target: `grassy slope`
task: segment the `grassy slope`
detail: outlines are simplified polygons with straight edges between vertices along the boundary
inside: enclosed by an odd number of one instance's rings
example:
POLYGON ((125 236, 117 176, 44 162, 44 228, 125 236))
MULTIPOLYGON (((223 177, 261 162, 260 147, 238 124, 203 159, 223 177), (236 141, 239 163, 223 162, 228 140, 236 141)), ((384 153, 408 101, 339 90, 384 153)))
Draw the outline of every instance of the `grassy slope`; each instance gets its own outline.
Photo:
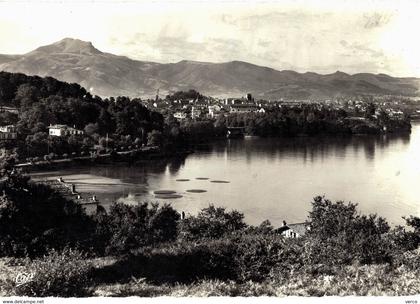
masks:
POLYGON ((386 266, 379 265, 357 267, 353 266, 347 267, 338 275, 322 275, 314 277, 307 275, 298 275, 287 281, 281 282, 267 281, 260 283, 250 282, 239 284, 232 281, 225 282, 217 280, 204 280, 193 284, 161 285, 148 284, 145 280, 133 278, 131 282, 124 284, 101 285, 93 288, 93 296, 140 296, 144 297, 165 296, 185 297, 232 296, 330 296, 334 295, 343 296, 390 296, 415 295, 420 293, 420 271, 406 271, 405 266, 390 273, 386 272, 386 266))
MULTIPOLYGON (((334 269, 335 275, 298 273, 287 279, 268 280, 260 283, 250 282, 239 284, 232 281, 208 280, 202 280, 189 284, 154 284, 143 278, 132 278, 128 283, 98 284, 86 286, 88 294, 92 296, 115 296, 119 297, 134 296, 147 297, 164 296, 185 297, 232 296, 319 296, 330 295, 349 296, 353 295, 364 296, 390 296, 415 295, 420 293, 420 270, 404 265, 392 268, 388 265, 380 265, 360 266, 354 265, 334 269)), ((6 290, 1 286, 7 286, 6 280, 13 281, 17 273, 22 270, 22 266, 9 266, 10 259, 2 258, 0 262, 0 296, 10 296, 14 293, 6 290)), ((90 261, 99 269, 117 262, 115 258, 98 258, 90 261)), ((416 260, 420 259, 420 248, 409 255, 416 260)))

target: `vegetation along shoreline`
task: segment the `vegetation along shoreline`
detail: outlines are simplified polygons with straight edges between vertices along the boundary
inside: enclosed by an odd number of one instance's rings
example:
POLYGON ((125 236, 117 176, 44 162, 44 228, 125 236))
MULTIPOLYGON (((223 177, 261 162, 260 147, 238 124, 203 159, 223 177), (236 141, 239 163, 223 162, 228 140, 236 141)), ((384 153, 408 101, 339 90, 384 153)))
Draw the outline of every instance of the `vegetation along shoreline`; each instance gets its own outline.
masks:
POLYGON ((93 96, 78 84, 70 84, 48 77, 44 78, 0 71, 0 257, 0 266, 3 270, 0 279, 0 295, 35 296, 152 296, 223 295, 272 296, 301 295, 310 296, 333 295, 413 295, 420 291, 420 218, 408 214, 404 226, 391 227, 385 219, 375 214, 360 214, 356 204, 332 201, 320 195, 313 199, 307 221, 298 225, 274 225, 267 220, 256 226, 245 223, 243 213, 212 204, 195 214, 181 214, 168 204, 141 202, 131 205, 115 202, 107 210, 98 207, 90 214, 74 199, 48 184, 34 182, 24 171, 45 170, 67 166, 140 161, 185 156, 214 139, 227 140, 228 130, 240 130, 241 135, 264 137, 328 136, 366 134, 374 136, 393 133, 410 133, 411 101, 402 96, 395 109, 394 97, 352 96, 325 102, 255 100, 250 93, 246 97, 219 99, 205 96, 194 90, 175 92, 166 96, 143 100, 139 98, 93 96), (21 271, 37 277, 33 280, 17 287, 14 279, 21 271))
POLYGON ((143 100, 139 98, 117 97, 104 98, 93 96, 77 84, 70 84, 47 77, 28 76, 14 73, 0 72, 0 79, 3 87, 0 102, 1 139, 0 144, 2 152, 14 155, 15 163, 21 166, 49 168, 70 163, 83 163, 107 161, 124 161, 131 162, 152 157, 169 157, 194 150, 194 145, 216 139, 226 139, 230 128, 241 129, 244 135, 266 137, 284 137, 330 135, 409 133, 411 129, 410 117, 411 112, 392 109, 378 105, 387 102, 378 103, 370 96, 360 97, 366 101, 349 101, 345 103, 329 104, 325 103, 255 101, 250 94, 245 98, 220 101, 204 96, 193 90, 177 92, 162 98, 143 100))

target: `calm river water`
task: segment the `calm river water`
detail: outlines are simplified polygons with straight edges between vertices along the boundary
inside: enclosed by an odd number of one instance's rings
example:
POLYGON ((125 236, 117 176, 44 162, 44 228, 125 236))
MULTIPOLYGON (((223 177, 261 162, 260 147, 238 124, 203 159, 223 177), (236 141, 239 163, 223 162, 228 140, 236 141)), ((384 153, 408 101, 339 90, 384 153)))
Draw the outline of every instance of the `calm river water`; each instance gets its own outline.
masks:
POLYGON ((245 220, 251 224, 258 224, 267 218, 277 227, 283 219, 290 223, 304 221, 311 207, 310 202, 315 195, 324 195, 329 199, 357 202, 361 211, 365 213, 375 213, 386 218, 392 224, 403 224, 402 216, 413 215, 420 216, 420 122, 414 122, 411 135, 360 136, 346 137, 319 137, 278 139, 246 138, 242 140, 219 141, 200 147, 199 151, 182 159, 166 161, 150 161, 132 166, 116 165, 74 168, 53 172, 45 172, 33 174, 34 179, 41 179, 62 177, 66 181, 74 183, 80 192, 94 192, 104 205, 108 205, 116 199, 131 204, 140 201, 155 201, 171 203, 177 210, 187 213, 196 214, 200 209, 212 204, 238 210, 245 214, 245 220), (158 190, 172 190, 183 196, 175 199, 157 199, 153 192, 158 190), (207 192, 197 193, 186 192, 192 189, 201 189, 207 192), (221 180, 230 183, 217 183, 210 181, 221 180))

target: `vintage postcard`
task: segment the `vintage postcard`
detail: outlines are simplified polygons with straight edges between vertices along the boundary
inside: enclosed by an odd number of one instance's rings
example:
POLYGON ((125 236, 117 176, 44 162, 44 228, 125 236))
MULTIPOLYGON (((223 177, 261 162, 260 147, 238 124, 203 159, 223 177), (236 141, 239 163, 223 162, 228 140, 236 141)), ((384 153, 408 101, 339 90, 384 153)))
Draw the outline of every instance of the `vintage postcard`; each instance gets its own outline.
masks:
POLYGON ((420 1, 339 0, 229 1, 158 0, 152 1, 119 0, 63 1, 43 0, 0 0, 0 295, 2 303, 127 302, 184 303, 188 301, 212 302, 317 303, 418 303, 420 292, 420 61, 420 1))

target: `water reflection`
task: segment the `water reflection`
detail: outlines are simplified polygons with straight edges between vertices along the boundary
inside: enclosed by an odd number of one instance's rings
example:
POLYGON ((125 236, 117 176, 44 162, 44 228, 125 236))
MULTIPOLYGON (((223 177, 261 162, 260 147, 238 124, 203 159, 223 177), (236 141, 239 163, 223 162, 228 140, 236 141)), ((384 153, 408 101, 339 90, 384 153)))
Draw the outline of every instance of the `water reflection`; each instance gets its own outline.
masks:
POLYGON ((176 174, 185 164, 185 155, 184 157, 180 157, 147 161, 141 161, 130 165, 130 166, 122 164, 120 165, 116 164, 112 164, 104 166, 94 166, 87 169, 83 167, 76 169, 79 171, 87 172, 91 174, 99 175, 108 178, 119 179, 125 182, 147 182, 147 177, 151 174, 163 174, 168 171, 172 175, 176 174))
POLYGON ((183 196, 171 202, 176 209, 194 214, 211 203, 239 210, 244 213, 249 224, 258 224, 267 218, 275 225, 279 225, 283 220, 299 222, 305 220, 310 206, 309 202, 316 195, 325 195, 331 199, 358 202, 361 210, 367 213, 376 213, 387 218, 392 223, 402 223, 401 215, 420 215, 420 188, 414 182, 420 180, 420 164, 417 160, 420 152, 420 125, 414 125, 412 135, 391 134, 380 136, 330 136, 287 138, 247 138, 240 140, 219 140, 208 144, 195 147, 196 152, 186 157, 148 161, 143 161, 130 166, 120 164, 87 168, 75 168, 53 173, 45 173, 43 177, 60 176, 74 181, 80 191, 93 192, 98 193, 98 198, 106 205, 116 200, 132 203, 139 201, 156 201, 153 191, 161 189, 170 189, 183 196), (230 183, 211 183, 216 180, 230 183), (201 189, 196 194, 191 189, 201 189), (182 183, 179 179, 189 180, 182 183))
POLYGON ((392 145, 397 145, 402 148, 409 145, 410 141, 410 134, 386 134, 388 135, 370 136, 346 136, 342 137, 338 136, 302 137, 294 138, 259 138, 233 139, 226 141, 216 141, 212 144, 198 146, 198 154, 202 154, 201 157, 205 158, 207 154, 212 154, 218 157, 240 154, 246 157, 247 163, 256 157, 266 157, 270 159, 287 157, 302 158, 305 162, 308 161, 312 162, 316 159, 324 159, 332 157, 344 158, 349 153, 356 154, 363 153, 368 160, 374 160, 376 151, 385 149, 392 145))
POLYGON ((179 157, 171 159, 167 165, 168 168, 171 175, 175 175, 185 164, 185 157, 179 157))

